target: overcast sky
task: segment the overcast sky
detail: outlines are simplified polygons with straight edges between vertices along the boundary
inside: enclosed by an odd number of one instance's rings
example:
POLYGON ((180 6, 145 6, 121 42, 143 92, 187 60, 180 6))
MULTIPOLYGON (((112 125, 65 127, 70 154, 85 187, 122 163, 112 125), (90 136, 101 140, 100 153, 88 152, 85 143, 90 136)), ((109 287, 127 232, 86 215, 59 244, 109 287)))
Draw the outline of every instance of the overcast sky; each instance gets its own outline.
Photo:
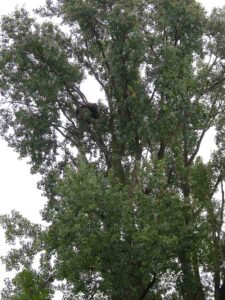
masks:
MULTIPOLYGON (((0 208, 0 214, 8 213, 14 209, 21 212, 26 217, 34 222, 41 222, 39 212, 43 207, 46 202, 45 198, 41 196, 41 192, 36 187, 37 182, 39 177, 36 175, 31 175, 27 163, 18 159, 18 154, 8 147, 4 141, 0 140, 0 199, 1 203, 0 208)), ((33 8, 43 5, 45 0, 0 0, 0 15, 7 14, 13 11, 15 7, 25 5, 26 8, 30 10, 33 8)), ((225 5, 225 0, 202 0, 198 2, 201 2, 209 12, 212 8, 212 7, 225 5)), ((202 146, 202 153, 204 152, 205 157, 208 158, 210 149, 213 149, 212 140, 212 133, 209 133, 202 146), (208 149, 207 154, 203 149, 208 149)), ((6 252, 7 248, 4 243, 4 235, 2 230, 0 230, 0 256, 6 252)), ((4 267, 0 265, 0 291, 3 286, 3 280, 6 275, 4 271, 4 267)), ((94 85, 90 82, 85 85, 86 92, 90 95, 93 94, 94 85)), ((58 296, 55 298, 59 299, 62 297, 58 296)))

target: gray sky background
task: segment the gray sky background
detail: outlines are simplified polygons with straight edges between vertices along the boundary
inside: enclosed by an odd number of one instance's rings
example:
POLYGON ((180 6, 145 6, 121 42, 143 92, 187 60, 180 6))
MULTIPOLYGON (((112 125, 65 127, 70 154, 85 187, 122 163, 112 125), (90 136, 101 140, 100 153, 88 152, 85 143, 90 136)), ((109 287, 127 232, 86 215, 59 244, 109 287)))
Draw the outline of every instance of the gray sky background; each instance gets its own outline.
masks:
MULTIPOLYGON (((7 147, 6 143, 0 139, 0 214, 10 213, 11 210, 16 210, 29 219, 34 222, 41 222, 39 211, 42 209, 46 202, 45 198, 41 196, 41 192, 35 187, 40 177, 37 175, 31 175, 29 166, 25 160, 18 160, 18 154, 14 152, 11 148, 7 147)), ((24 6, 30 10, 45 4, 45 0, 0 0, 0 15, 8 14, 13 11, 16 6, 24 6)), ((205 159, 209 158, 210 151, 212 151, 214 147, 213 142, 213 134, 211 131, 206 137, 201 148, 201 154, 203 154, 205 159)), ((225 0, 198 0, 209 12, 212 8, 225 5, 225 0)), ((83 87, 88 97, 93 99, 93 94, 96 94, 96 87, 93 82, 87 81, 83 87)), ((4 242, 4 232, 0 228, 0 256, 7 252, 7 247, 4 242)), ((0 291, 4 285, 4 278, 6 277, 6 273, 4 269, 4 266, 0 265, 0 291)), ((59 295, 55 299, 62 299, 59 295)))

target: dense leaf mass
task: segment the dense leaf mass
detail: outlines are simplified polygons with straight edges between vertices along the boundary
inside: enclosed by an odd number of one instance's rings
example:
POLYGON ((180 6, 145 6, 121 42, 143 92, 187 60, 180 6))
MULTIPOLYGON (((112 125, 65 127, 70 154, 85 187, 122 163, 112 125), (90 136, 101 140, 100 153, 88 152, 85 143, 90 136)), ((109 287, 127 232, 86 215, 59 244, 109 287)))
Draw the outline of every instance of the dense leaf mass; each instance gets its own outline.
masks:
POLYGON ((3 17, 1 23, 0 71, 1 109, 0 129, 2 135, 21 157, 29 157, 32 171, 42 174, 41 187, 49 202, 42 212, 43 220, 47 222, 45 229, 31 223, 14 211, 11 216, 2 216, 0 220, 9 243, 19 241, 21 246, 12 249, 4 259, 8 269, 17 269, 17 276, 2 290, 2 299, 14 300, 31 299, 36 300, 53 299, 53 290, 59 286, 65 299, 110 299, 115 300, 170 299, 197 300, 212 299, 219 300, 225 298, 225 234, 224 230, 225 128, 225 89, 225 8, 215 9, 208 16, 196 0, 48 0, 45 6, 35 11, 39 16, 38 22, 24 9, 18 9, 11 15, 3 17), (215 133, 216 148, 207 162, 198 154, 206 133, 211 130, 215 133), (95 79, 97 85, 102 92, 102 98, 97 102, 86 95, 82 85, 87 78, 95 79))

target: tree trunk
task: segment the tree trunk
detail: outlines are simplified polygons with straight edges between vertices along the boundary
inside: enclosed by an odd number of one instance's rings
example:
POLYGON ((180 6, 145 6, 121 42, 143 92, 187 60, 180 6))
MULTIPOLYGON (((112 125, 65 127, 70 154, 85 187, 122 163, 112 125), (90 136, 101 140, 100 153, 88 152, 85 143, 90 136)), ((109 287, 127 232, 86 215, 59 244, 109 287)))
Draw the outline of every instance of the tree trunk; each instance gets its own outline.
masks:
POLYGON ((194 253, 193 256, 193 266, 195 278, 195 283, 196 293, 198 296, 197 300, 204 300, 205 298, 205 294, 203 289, 200 275, 199 270, 199 266, 198 259, 196 253, 194 253))
MULTIPOLYGON (((192 244, 189 249, 182 249, 183 253, 179 255, 179 258, 183 275, 182 290, 184 300, 205 300, 205 296, 200 278, 198 263, 197 256, 196 258, 196 253, 194 253, 192 249, 192 244)), ((191 223, 190 200, 190 188, 188 176, 184 180, 182 188, 183 189, 184 201, 185 205, 184 212, 184 219, 185 225, 188 229, 191 223)), ((189 241, 192 242, 194 241, 189 241)))
POLYGON ((196 277, 196 273, 195 275, 192 270, 191 262, 188 257, 183 255, 184 256, 180 257, 181 267, 183 275, 182 290, 182 295, 184 300, 205 300, 205 296, 200 279, 200 278, 196 277))

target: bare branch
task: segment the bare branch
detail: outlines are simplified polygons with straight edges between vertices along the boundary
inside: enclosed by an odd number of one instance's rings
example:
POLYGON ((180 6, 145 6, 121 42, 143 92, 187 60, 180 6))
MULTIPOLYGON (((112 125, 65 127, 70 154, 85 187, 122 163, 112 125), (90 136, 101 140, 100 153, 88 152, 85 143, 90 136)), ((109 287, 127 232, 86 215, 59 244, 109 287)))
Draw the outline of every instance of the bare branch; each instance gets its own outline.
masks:
POLYGON ((225 199, 224 188, 223 184, 223 180, 221 180, 221 198, 222 200, 220 212, 220 222, 219 226, 220 224, 218 235, 218 239, 220 236, 221 230, 222 230, 224 215, 224 211, 225 199))
POLYGON ((202 131, 198 141, 196 145, 196 147, 189 159, 188 163, 191 164, 195 158, 199 150, 203 139, 206 133, 210 128, 213 121, 218 114, 218 112, 215 114, 213 114, 213 110, 215 106, 216 102, 218 98, 218 92, 215 98, 212 103, 208 117, 205 122, 204 129, 202 131))
POLYGON ((222 178, 221 174, 220 174, 217 179, 217 180, 214 185, 212 189, 212 191, 210 195, 210 200, 212 198, 216 191, 220 182, 221 182, 222 178))
POLYGON ((138 299, 141 300, 145 299, 149 291, 154 285, 156 281, 156 273, 153 273, 153 278, 147 286, 143 292, 140 298, 138 299))

